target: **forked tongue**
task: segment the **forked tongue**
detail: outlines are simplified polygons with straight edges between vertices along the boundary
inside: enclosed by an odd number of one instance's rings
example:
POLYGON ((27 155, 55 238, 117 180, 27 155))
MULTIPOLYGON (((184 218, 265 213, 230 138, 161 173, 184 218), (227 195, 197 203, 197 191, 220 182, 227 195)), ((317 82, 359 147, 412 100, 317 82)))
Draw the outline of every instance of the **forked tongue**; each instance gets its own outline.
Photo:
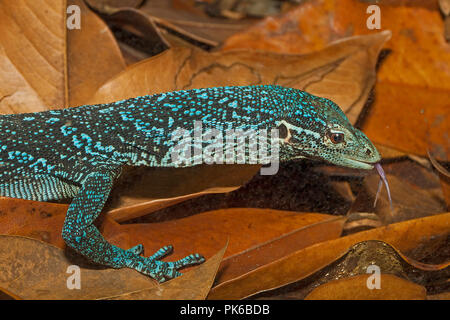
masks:
POLYGON ((374 207, 375 207, 378 199, 378 197, 381 191, 382 186, 383 182, 386 187, 386 189, 390 205, 391 210, 393 209, 392 200, 388 183, 386 177, 385 173, 380 163, 376 163, 375 166, 375 167, 377 171, 380 176, 380 179, 374 203, 374 207))

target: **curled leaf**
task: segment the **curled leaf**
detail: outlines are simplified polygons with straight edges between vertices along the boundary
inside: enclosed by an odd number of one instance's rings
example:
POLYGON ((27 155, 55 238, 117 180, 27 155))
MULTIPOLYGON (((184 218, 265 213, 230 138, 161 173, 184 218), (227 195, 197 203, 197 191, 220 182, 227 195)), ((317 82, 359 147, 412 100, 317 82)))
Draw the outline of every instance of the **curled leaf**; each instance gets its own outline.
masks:
POLYGON ((426 290, 424 287, 393 275, 385 274, 381 274, 379 279, 380 287, 368 287, 368 284, 370 275, 359 275, 326 283, 312 291, 304 300, 422 300, 426 299, 426 290))
POLYGON ((106 103, 132 97, 169 91, 205 87, 239 85, 276 84, 305 90, 311 93, 328 98, 336 102, 348 116, 351 122, 355 122, 375 81, 375 67, 380 47, 391 37, 388 30, 372 35, 353 37, 339 41, 314 54, 302 55, 287 55, 245 50, 209 53, 198 50, 183 48, 172 48, 159 55, 136 64, 103 85, 92 98, 91 103, 106 103), (150 73, 159 77, 148 77, 150 73))
POLYGON ((167 299, 204 299, 212 284, 219 264, 226 249, 226 246, 213 256, 210 260, 179 277, 162 284, 158 284, 150 278, 130 269, 114 269, 97 267, 87 263, 80 255, 73 255, 51 245, 36 240, 18 236, 0 235, 0 290, 17 298, 30 300, 51 299, 167 299), (79 268, 80 290, 71 289, 69 284, 75 266, 79 268))
POLYGON ((74 4, 80 7, 82 16, 80 30, 76 29, 71 30, 67 29, 66 5, 64 0, 51 3, 41 0, 31 1, 0 1, 0 71, 0 114, 15 113, 36 112, 84 104, 91 95, 108 79, 124 69, 125 65, 119 49, 111 33, 103 21, 87 9, 86 5, 80 0, 69 1, 67 5, 74 4), (92 45, 94 40, 96 45, 92 45))
MULTIPOLYGON (((322 269, 345 255, 348 249, 356 243, 367 240, 382 240, 402 251, 410 250, 416 247, 431 237, 446 235, 450 227, 450 213, 444 214, 392 224, 386 227, 378 228, 323 242, 301 249, 267 265, 262 266, 242 276, 215 284, 207 299, 241 299, 255 294, 284 286, 298 281, 322 269)), ((447 268, 447 264, 437 268, 447 268)))

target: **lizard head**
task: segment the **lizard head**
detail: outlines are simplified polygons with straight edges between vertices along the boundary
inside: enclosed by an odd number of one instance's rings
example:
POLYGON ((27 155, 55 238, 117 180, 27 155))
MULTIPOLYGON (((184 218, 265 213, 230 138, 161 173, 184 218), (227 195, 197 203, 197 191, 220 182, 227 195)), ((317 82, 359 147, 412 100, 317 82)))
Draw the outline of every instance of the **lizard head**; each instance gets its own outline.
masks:
POLYGON ((299 90, 298 94, 302 96, 295 100, 287 116, 276 123, 279 131, 280 145, 280 156, 281 160, 300 158, 306 158, 322 160, 340 166, 359 169, 372 169, 381 159, 380 155, 376 148, 364 133, 352 126, 348 119, 339 107, 333 102, 327 99, 315 96, 299 90))

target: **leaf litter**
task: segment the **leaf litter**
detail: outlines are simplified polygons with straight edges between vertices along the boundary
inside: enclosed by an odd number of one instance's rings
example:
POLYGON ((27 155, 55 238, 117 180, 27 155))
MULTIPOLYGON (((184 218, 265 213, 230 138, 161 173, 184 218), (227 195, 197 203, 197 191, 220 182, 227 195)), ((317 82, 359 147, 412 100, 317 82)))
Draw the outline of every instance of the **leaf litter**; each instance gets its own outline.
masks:
MULTIPOLYGON (((188 299, 204 299, 215 277, 215 284, 207 297, 242 298, 279 287, 288 288, 293 283, 298 283, 333 267, 338 256, 347 250, 351 251, 360 244, 355 244, 357 240, 367 243, 372 239, 386 241, 382 246, 386 248, 393 246, 403 251, 410 251, 427 245, 427 239, 444 239, 449 229, 449 218, 445 211, 442 192, 447 190, 441 177, 442 187, 436 187, 436 176, 423 168, 418 171, 424 174, 413 176, 422 179, 419 183, 414 181, 409 197, 396 195, 399 190, 405 189, 405 182, 410 183, 411 174, 390 176, 391 171, 409 167, 404 156, 413 158, 421 156, 415 159, 423 165, 424 145, 430 145, 436 149, 443 150, 442 130, 445 129, 445 122, 439 114, 440 110, 445 110, 446 97, 441 86, 447 82, 441 81, 446 75, 437 70, 434 78, 426 76, 422 79, 409 71, 387 72, 385 70, 397 70, 399 59, 405 59, 398 53, 414 56, 416 52, 397 50, 416 36, 423 42, 427 41, 417 29, 407 34, 397 27, 410 21, 411 16, 421 16, 429 21, 433 39, 441 31, 436 25, 436 14, 429 7, 417 9, 392 7, 388 5, 382 9, 388 13, 399 14, 403 17, 397 26, 387 19, 392 29, 393 39, 405 37, 406 41, 390 41, 387 45, 394 49, 393 58, 382 64, 378 77, 381 81, 377 86, 374 109, 367 118, 368 122, 364 124, 365 130, 378 146, 382 146, 383 159, 388 154, 392 160, 383 160, 383 166, 386 170, 386 176, 381 168, 378 172, 380 179, 376 192, 376 182, 368 175, 337 168, 313 166, 313 170, 319 169, 332 174, 332 180, 313 190, 307 183, 302 190, 314 193, 317 198, 336 187, 334 194, 339 195, 345 199, 345 205, 341 207, 331 206, 325 210, 318 206, 320 213, 336 210, 341 214, 350 209, 348 214, 355 213, 354 217, 366 218, 371 216, 362 214, 356 210, 359 204, 362 209, 365 202, 363 193, 357 194, 362 185, 370 195, 375 194, 375 199, 380 199, 375 210, 381 218, 367 230, 358 232, 354 230, 351 234, 341 237, 346 224, 345 217, 334 219, 328 215, 309 213, 302 206, 294 205, 284 198, 274 201, 260 199, 258 205, 263 205, 266 209, 239 208, 221 212, 211 211, 218 202, 213 202, 208 210, 197 210, 197 215, 185 216, 180 220, 174 215, 173 229, 175 234, 182 220, 186 225, 210 221, 211 225, 223 225, 225 216, 237 216, 231 221, 229 230, 214 230, 217 239, 209 247, 204 244, 210 258, 217 252, 212 260, 217 266, 221 255, 219 243, 223 243, 242 220, 238 215, 243 213, 249 217, 248 224, 254 235, 242 240, 242 233, 231 238, 227 251, 216 276, 217 267, 211 267, 208 280, 203 277, 201 265, 186 273, 193 277, 184 277, 184 282, 195 283, 199 281, 206 284, 200 295, 195 295, 187 283, 180 285, 173 281, 173 288, 165 292, 171 292, 167 297, 184 297, 188 299), (291 225, 291 229, 280 229, 261 238, 257 236, 261 231, 257 228, 251 228, 264 214, 268 218, 278 216, 278 220, 263 219, 268 226, 278 225, 282 221, 289 221, 290 216, 287 212, 274 214, 269 208, 276 205, 296 211, 291 214, 298 215, 298 225, 291 225), (431 141, 425 141, 422 131, 418 132, 418 136, 413 138, 409 134, 391 129, 387 130, 377 130, 384 127, 383 121, 395 121, 417 123, 416 128, 423 128, 429 131, 431 141), (426 126, 421 125, 423 119, 417 118, 415 110, 419 110, 424 101, 430 101, 429 96, 435 97, 426 121, 426 126), (283 264, 288 260, 295 265, 299 256, 312 263, 309 267, 298 265, 303 274, 283 264), (408 105, 411 112, 392 114, 396 109, 390 107, 392 100, 399 105, 408 105), (414 92, 421 93, 412 100, 405 97, 405 93, 412 91, 406 86, 420 87, 414 92), (389 201, 390 211, 382 196, 381 183, 385 184, 389 201), (436 92, 427 92, 422 89, 427 81, 438 88, 436 92), (384 105, 383 97, 391 97, 389 108, 384 105), (265 284, 264 279, 269 275, 277 281, 265 284), (313 250, 325 250, 325 259, 313 250), (285 243, 290 243, 296 238, 294 247, 289 248, 285 243), (304 221, 304 225, 300 227, 302 217, 310 217, 304 221), (275 266, 285 266, 280 269, 271 269, 275 266), (387 184, 386 177, 390 180, 391 188, 387 184), (399 85, 403 80, 407 85, 399 85), (382 228, 378 223, 388 226, 382 228), (395 206, 392 212, 392 200, 395 206), (236 286, 236 291, 229 291, 236 286), (389 81, 395 84, 390 86, 389 81)), ((380 49, 391 36, 391 32, 386 31, 381 33, 344 39, 331 45, 322 39, 335 40, 349 35, 341 30, 347 30, 343 26, 352 24, 355 18, 351 14, 342 21, 342 9, 348 6, 358 6, 355 0, 346 0, 342 8, 338 8, 335 21, 317 29, 322 36, 328 32, 327 27, 332 26, 340 36, 309 38, 314 41, 306 45, 302 44, 304 51, 293 51, 284 43, 281 47, 279 41, 276 45, 278 53, 266 53, 253 51, 259 47, 247 42, 240 50, 211 52, 207 53, 197 49, 194 41, 188 44, 171 37, 167 46, 186 45, 188 48, 172 48, 157 56, 133 65, 134 63, 147 57, 131 47, 127 60, 129 67, 125 68, 125 61, 118 49, 118 45, 106 28, 105 24, 80 3, 88 18, 89 28, 83 28, 78 38, 69 36, 66 40, 62 34, 57 32, 47 39, 55 44, 49 51, 45 41, 41 44, 41 56, 34 55, 29 46, 24 46, 28 61, 14 55, 19 40, 26 44, 35 37, 11 40, 14 33, 14 24, 5 25, 5 31, 0 38, 1 43, 9 43, 0 53, 0 66, 5 74, 14 75, 13 81, 8 77, 0 85, 0 112, 8 113, 32 112, 67 106, 72 106, 88 103, 113 101, 133 96, 187 88, 234 84, 275 83, 306 89, 313 93, 331 98, 340 104, 352 122, 357 123, 372 87, 375 83, 375 67, 380 49), (30 86, 29 83, 35 83, 35 79, 22 69, 28 62, 38 62, 42 59, 57 61, 55 72, 43 69, 36 71, 56 86, 45 87, 45 82, 30 86), (88 48, 93 37, 100 43, 109 59, 99 60, 91 59, 95 55, 88 48), (147 77, 148 74, 159 74, 162 78, 157 80, 147 77), (66 65, 64 61, 65 54, 69 57, 66 65), (79 49, 86 46, 86 50, 79 49), (80 55, 82 50, 86 54, 80 55), (291 67, 282 69, 287 65, 291 67)), ((142 174, 143 179, 124 197, 130 185, 129 181, 117 189, 117 196, 112 198, 109 208, 109 216, 102 218, 101 226, 105 235, 123 247, 130 246, 137 241, 146 242, 147 249, 162 245, 145 236, 170 227, 171 221, 164 214, 186 211, 186 206, 198 203, 198 209, 206 208, 205 202, 218 198, 226 199, 231 195, 235 198, 241 197, 247 201, 241 201, 244 205, 248 203, 268 190, 277 190, 277 185, 273 184, 265 188, 260 187, 265 180, 254 176, 259 167, 237 167, 225 172, 197 168, 198 172, 180 172, 178 177, 185 181, 180 187, 175 184, 175 172, 151 172, 157 179, 150 184, 142 174), (161 223, 156 225, 139 223, 120 225, 116 222, 135 220, 142 215, 146 215, 140 222, 151 221, 152 217, 162 218, 161 223), (229 193, 215 196, 206 194, 215 192, 229 193), (247 185, 256 187, 253 196, 247 185), (157 184, 162 187, 152 189, 147 186, 157 184), (146 188, 150 189, 147 194, 138 191, 146 188), (204 181, 211 176, 216 177, 211 181, 204 181), (229 192, 244 185, 240 190, 229 192), (142 228, 142 234, 135 231, 142 228), (154 211, 161 212, 148 215, 154 211), (200 196, 199 200, 193 199, 200 196)), ((39 239, 65 248, 59 233, 67 206, 62 204, 41 204, 19 200, 7 199, 0 199, 0 221, 1 233, 12 234, 19 234, 39 239)), ((388 250, 382 255, 380 250, 369 249, 366 244, 365 251, 375 259, 380 255, 397 261, 396 265, 406 265, 402 272, 408 274, 405 270, 411 267, 423 277, 430 279, 430 283, 424 283, 418 278, 409 275, 410 280, 423 286, 437 298, 442 290, 436 283, 443 276, 448 278, 448 263, 428 266, 409 260, 405 257, 399 258, 399 251, 388 250), (434 273, 439 277, 430 277, 434 273)), ((96 270, 89 266, 93 278, 98 277, 99 282, 95 283, 99 292, 105 292, 104 297, 124 299, 158 297, 164 296, 158 288, 141 289, 124 288, 106 276, 105 270, 96 270), (109 281, 117 285, 114 291, 107 291, 111 288, 109 281)), ((144 18, 141 24, 146 28, 152 27, 160 39, 155 38, 155 43, 163 41, 167 34, 164 30, 181 30, 178 18, 168 16, 157 18, 138 11, 138 15, 144 18)), ((180 32, 186 37, 214 46, 218 44, 217 38, 208 38, 193 29, 180 32)), ((278 21, 271 17, 251 31, 262 30, 275 21, 282 27, 288 20, 296 17, 297 12, 294 10, 282 16, 278 21)), ((50 30, 60 30, 64 27, 64 10, 55 11, 50 10, 54 16, 50 30)), ((303 13, 309 12, 311 17, 320 12, 323 8, 313 6, 326 2, 333 5, 334 1, 301 4, 303 10, 309 6, 303 13)), ((280 169, 285 170, 286 178, 272 181, 287 187, 291 181, 289 174, 295 173, 292 165, 286 165, 280 169)), ((32 240, 20 237, 10 238, 2 235, 0 241, 6 241, 7 246, 15 243, 17 248, 32 240)), ((15 8, 2 3, 0 10, 4 22, 16 15, 15 8)), ((175 255, 182 255, 184 251, 200 251, 201 246, 187 246, 181 242, 176 248, 175 255)), ((395 297, 395 290, 399 293, 398 281, 383 274, 394 290, 381 297, 395 297)), ((11 290, 0 284, 6 294, 18 298, 26 292, 16 287, 11 290)), ((47 282, 33 298, 40 298, 50 293, 52 283, 47 282)), ((302 41, 292 41, 292 36, 299 37, 286 27, 280 38, 287 37, 292 44, 301 44, 302 41)), ((30 18, 25 25, 21 19, 14 20, 25 30, 34 27, 37 21, 30 18)), ((47 252, 53 250, 43 243, 34 241, 33 248, 47 252)), ((24 2, 20 2, 18 8, 25 8, 37 12, 39 6, 30 6, 24 2)), ((439 57, 441 50, 442 49, 429 49, 425 55, 439 57)), ((305 290, 301 293, 291 293, 291 297, 302 298, 306 297, 305 290)), ((428 255, 436 257, 437 249, 430 245, 428 255)), ((4 250, 8 255, 20 254, 20 250, 4 250)), ((412 291, 423 298, 423 290, 416 287, 412 291)), ((138 279, 132 284, 139 283, 139 274, 130 272, 129 276, 138 279)), ((445 160, 445 153, 438 152, 438 160, 445 160)), ((261 42, 267 44, 278 36, 274 32, 275 37, 261 42)), ((354 289, 353 281, 343 285, 354 289)), ((55 291, 55 298, 59 295, 66 297, 61 291, 55 291)), ((2 263, 0 259, 0 268, 8 268, 8 264, 2 263)), ((121 12, 127 17, 126 10, 119 9, 114 12, 121 12)), ((48 5, 37 1, 41 9, 48 5)), ((436 166, 437 160, 430 157, 430 161, 436 166)), ((42 29, 40 34, 45 34, 49 30, 42 29)), ((421 65, 427 60, 417 60, 421 65)), ((441 46, 440 39, 434 42, 441 46)), ((227 40, 224 49, 231 42, 227 40)), ((133 22, 127 19, 128 26, 133 22)), ((236 34, 233 39, 237 39, 240 35, 236 34)), ((139 1, 132 2, 135 7, 139 1)), ((431 45, 427 48, 437 48, 431 45)), ((371 205, 367 212, 373 209, 371 205)), ((144 282, 150 282, 145 277, 144 282)), ((400 287, 405 288, 404 282, 400 287)), ((361 30, 355 29, 357 34, 361 30)), ((34 283, 28 278, 30 284, 34 283)))

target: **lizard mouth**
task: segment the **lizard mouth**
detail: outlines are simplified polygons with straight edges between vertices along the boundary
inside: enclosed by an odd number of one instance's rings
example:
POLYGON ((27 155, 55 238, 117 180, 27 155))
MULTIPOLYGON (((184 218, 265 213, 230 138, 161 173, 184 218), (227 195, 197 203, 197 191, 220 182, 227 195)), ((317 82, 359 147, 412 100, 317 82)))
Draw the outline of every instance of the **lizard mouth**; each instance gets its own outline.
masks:
POLYGON ((346 158, 346 160, 347 164, 355 168, 362 169, 370 170, 374 168, 377 162, 370 162, 359 160, 354 159, 350 158, 346 158))

